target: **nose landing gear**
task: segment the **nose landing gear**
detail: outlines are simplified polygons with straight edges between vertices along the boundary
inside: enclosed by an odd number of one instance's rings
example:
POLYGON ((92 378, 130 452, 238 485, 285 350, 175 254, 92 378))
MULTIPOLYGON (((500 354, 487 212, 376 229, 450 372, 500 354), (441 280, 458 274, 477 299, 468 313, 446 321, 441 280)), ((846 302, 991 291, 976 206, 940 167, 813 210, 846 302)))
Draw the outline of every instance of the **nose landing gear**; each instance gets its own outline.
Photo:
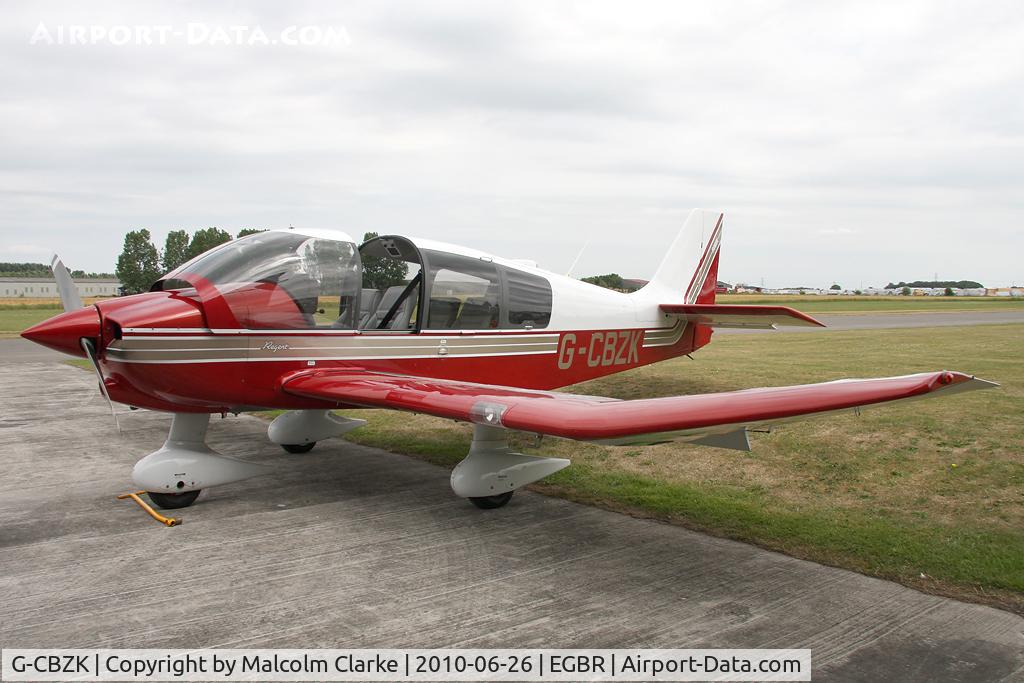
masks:
POLYGON ((179 509, 191 505, 197 498, 202 488, 235 482, 267 472, 269 467, 221 455, 208 447, 205 441, 210 415, 205 413, 174 413, 168 438, 160 449, 148 455, 135 464, 132 474, 133 481, 146 492, 155 505, 164 509, 179 509))
POLYGON ((190 506, 197 498, 202 490, 194 490, 181 493, 162 493, 150 491, 146 492, 153 504, 162 509, 180 509, 190 506))

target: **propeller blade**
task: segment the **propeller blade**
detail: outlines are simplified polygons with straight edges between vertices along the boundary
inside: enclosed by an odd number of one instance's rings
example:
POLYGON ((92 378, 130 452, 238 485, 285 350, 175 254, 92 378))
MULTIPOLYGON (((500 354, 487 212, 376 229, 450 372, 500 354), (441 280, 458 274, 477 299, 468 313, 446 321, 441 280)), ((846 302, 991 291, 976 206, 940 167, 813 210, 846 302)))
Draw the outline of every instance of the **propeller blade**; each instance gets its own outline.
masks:
POLYGON ((58 290, 63 307, 66 312, 83 308, 83 304, 77 288, 70 274, 58 256, 54 255, 51 264, 51 268, 58 290))
POLYGON ((119 421, 112 402, 107 391, 102 373, 99 366, 94 345, 91 339, 85 338, 81 338, 81 345, 98 377, 100 390, 106 400, 117 429, 119 434, 123 434, 119 424, 119 421))

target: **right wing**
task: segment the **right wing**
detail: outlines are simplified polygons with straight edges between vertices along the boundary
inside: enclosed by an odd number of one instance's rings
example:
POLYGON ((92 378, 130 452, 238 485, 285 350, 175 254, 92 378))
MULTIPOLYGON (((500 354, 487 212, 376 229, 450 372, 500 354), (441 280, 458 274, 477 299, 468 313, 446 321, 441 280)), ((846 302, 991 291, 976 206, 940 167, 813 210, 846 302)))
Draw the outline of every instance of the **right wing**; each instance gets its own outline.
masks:
POLYGON ((889 402, 993 387, 998 385, 957 372, 942 371, 887 378, 840 380, 816 384, 754 389, 720 393, 633 400, 623 400, 401 375, 394 375, 356 370, 333 369, 305 371, 282 380, 282 389, 289 394, 328 401, 341 405, 404 410, 508 429, 544 434, 578 440, 614 444, 658 443, 677 439, 721 447, 748 451, 747 431, 795 419, 889 402))

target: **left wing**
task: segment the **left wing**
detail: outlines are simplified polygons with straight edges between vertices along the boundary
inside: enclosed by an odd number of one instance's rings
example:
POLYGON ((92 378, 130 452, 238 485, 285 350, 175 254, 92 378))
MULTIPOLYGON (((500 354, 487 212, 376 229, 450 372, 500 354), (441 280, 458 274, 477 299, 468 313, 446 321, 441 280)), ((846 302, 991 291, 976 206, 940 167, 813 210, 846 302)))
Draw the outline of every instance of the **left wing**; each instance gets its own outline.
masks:
POLYGON ((678 439, 739 450, 750 450, 746 432, 803 417, 895 401, 951 394, 999 385, 956 372, 942 371, 887 378, 839 380, 825 383, 651 399, 623 400, 400 375, 381 374, 355 370, 311 370, 283 379, 282 390, 293 395, 324 400, 343 405, 405 410, 480 424, 580 440, 616 444, 655 443, 678 439))

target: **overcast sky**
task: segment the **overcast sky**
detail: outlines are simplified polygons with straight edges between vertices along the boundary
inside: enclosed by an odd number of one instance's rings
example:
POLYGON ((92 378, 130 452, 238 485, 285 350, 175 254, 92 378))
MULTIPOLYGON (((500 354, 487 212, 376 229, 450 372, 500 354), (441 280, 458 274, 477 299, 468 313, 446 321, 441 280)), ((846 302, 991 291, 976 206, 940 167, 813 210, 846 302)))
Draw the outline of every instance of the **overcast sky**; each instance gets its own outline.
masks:
POLYGON ((616 3, 514 2, 429 3, 239 2, 216 8, 208 3, 4 3, 0 16, 0 261, 43 261, 55 250, 75 269, 112 270, 126 230, 147 226, 161 245, 170 229, 305 226, 411 234, 464 244, 565 273, 585 242, 590 243, 573 273, 648 277, 692 206, 726 211, 720 278, 775 286, 840 284, 852 288, 902 279, 976 279, 990 286, 1024 282, 1024 6, 1017 2, 651 3, 633 1, 616 3), (59 44, 58 29, 73 26, 170 26, 186 35, 158 44, 59 44), (291 26, 342 29, 344 38, 307 45, 213 44, 215 30, 249 26, 239 43, 250 41, 257 26, 273 41, 291 26))

